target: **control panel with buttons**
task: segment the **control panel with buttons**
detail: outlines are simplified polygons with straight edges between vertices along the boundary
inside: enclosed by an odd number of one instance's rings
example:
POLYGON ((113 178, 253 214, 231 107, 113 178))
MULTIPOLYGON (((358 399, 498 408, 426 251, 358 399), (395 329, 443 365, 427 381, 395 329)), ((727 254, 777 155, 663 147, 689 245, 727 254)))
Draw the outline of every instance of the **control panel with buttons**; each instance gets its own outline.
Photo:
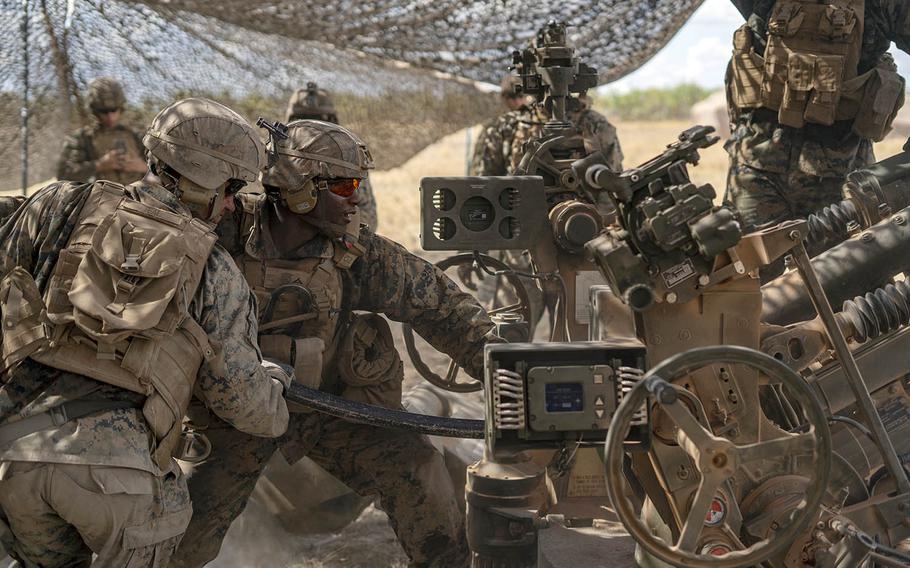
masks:
MULTIPOLYGON (((615 410, 622 398, 644 376, 645 348, 639 341, 623 339, 591 342, 557 343, 520 343, 489 345, 486 351, 486 378, 487 400, 497 445, 513 442, 519 446, 530 441, 603 440, 615 410)), ((633 427, 632 438, 647 439, 647 410, 642 408, 633 427)))

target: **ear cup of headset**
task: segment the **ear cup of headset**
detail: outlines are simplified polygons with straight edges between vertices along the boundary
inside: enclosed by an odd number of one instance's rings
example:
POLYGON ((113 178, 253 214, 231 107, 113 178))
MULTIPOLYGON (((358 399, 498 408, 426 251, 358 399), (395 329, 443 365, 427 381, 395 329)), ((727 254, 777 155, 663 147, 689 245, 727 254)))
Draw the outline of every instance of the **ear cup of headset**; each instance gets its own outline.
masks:
POLYGON ((301 190, 282 192, 288 208, 295 214, 304 214, 308 213, 314 209, 316 205, 318 197, 318 189, 312 181, 308 181, 301 190))

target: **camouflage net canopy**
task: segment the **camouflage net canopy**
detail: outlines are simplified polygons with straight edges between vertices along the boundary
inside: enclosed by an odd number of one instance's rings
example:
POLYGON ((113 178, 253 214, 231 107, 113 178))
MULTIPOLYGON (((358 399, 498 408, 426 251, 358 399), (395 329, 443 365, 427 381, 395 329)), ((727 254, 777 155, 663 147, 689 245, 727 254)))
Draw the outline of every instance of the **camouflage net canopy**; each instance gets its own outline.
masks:
POLYGON ((254 120, 258 115, 282 119, 289 93, 313 80, 333 94, 341 123, 362 135, 370 145, 379 169, 394 168, 443 135, 485 120, 499 112, 497 96, 491 94, 511 62, 510 51, 524 47, 550 19, 568 22, 570 37, 584 61, 598 69, 601 84, 622 77, 648 60, 672 37, 703 0, 564 0, 548 3, 525 0, 338 0, 327 1, 209 0, 0 0, 0 190, 17 188, 21 178, 21 112, 28 68, 28 182, 35 183, 52 177, 65 134, 91 121, 82 99, 86 85, 96 76, 114 76, 123 83, 128 101, 125 123, 142 130, 156 111, 174 99, 191 94, 216 98, 254 120))

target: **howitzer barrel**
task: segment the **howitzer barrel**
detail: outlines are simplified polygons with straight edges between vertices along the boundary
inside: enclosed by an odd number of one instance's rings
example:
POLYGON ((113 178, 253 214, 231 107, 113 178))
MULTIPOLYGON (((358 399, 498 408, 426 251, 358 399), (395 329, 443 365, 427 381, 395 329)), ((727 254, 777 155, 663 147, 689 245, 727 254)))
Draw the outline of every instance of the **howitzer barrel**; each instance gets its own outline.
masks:
MULTIPOLYGON (((847 300, 881 286, 894 275, 910 268, 910 207, 906 207, 860 234, 834 247, 812 259, 812 265, 832 305, 837 309, 847 300)), ((798 273, 791 271, 762 286, 763 303, 762 322, 783 325, 812 319, 816 314, 806 289, 798 273)))
POLYGON ((875 178, 885 193, 887 203, 893 207, 898 204, 909 205, 906 200, 910 197, 907 193, 907 182, 896 187, 895 183, 910 178, 910 152, 904 151, 860 170, 860 173, 865 173, 875 178))

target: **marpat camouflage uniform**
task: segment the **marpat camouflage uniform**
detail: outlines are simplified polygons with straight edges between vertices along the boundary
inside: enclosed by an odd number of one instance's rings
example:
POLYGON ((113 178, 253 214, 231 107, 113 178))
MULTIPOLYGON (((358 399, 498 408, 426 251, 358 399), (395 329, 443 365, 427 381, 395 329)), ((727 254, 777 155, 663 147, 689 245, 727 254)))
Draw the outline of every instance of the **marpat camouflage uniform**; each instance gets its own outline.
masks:
POLYGON ((25 198, 20 196, 10 196, 8 197, 0 197, 0 226, 24 203, 25 198))
POLYGON ((511 168, 512 145, 523 113, 531 113, 527 106, 517 111, 506 112, 484 125, 475 142, 470 169, 470 176, 502 176, 510 174, 511 168))
POLYGON ((357 191, 361 197, 358 206, 361 221, 375 231, 377 229, 378 219, 377 205, 372 185, 368 177, 363 179, 361 184, 357 191))
MULTIPOLYGON (((470 169, 472 175, 496 176, 509 175, 518 165, 523 155, 525 142, 542 136, 542 126, 549 119, 538 105, 533 108, 525 106, 518 110, 507 112, 485 125, 476 141, 470 169)), ((569 116, 577 131, 585 138, 587 149, 603 151, 609 166, 616 171, 621 171, 623 156, 615 127, 601 114, 588 107, 569 116)))
MULTIPOLYGON (((730 165, 725 203, 734 205, 742 215, 746 230, 750 231, 774 225, 788 219, 802 218, 842 198, 841 187, 847 173, 875 162, 871 141, 860 137, 851 130, 853 120, 840 120, 829 126, 807 123, 804 129, 781 125, 778 120, 778 111, 767 108, 732 110, 732 135, 725 147, 730 156, 730 165)), ((903 51, 910 51, 910 4, 903 0, 865 0, 865 19, 858 73, 863 73, 876 66, 893 41, 903 51)), ((759 18, 767 20, 776 2, 769 0, 761 1, 731 0, 743 13, 755 12, 751 24, 759 18)), ((733 76, 728 72, 728 85, 733 76)))
MULTIPOLYGON (((175 463, 169 471, 162 471, 152 458, 154 436, 141 412, 143 395, 26 359, 6 375, 0 387, 0 428, 51 411, 74 401, 109 401, 114 408, 67 421, 64 417, 59 427, 37 431, 0 445, 0 519, 10 527, 15 540, 3 542, 5 549, 31 566, 166 566, 190 518, 191 510, 186 482, 175 463)), ((189 311, 221 354, 199 368, 194 393, 219 417, 251 435, 278 436, 286 430, 288 414, 282 394, 284 385, 264 372, 257 347, 255 302, 230 256, 216 245, 208 259, 202 281, 189 311)), ((18 266, 30 272, 43 294, 60 253, 78 223, 81 209, 91 193, 92 184, 55 183, 37 192, 0 230, 0 275, 18 266)), ((157 185, 136 186, 136 192, 145 192, 175 212, 190 215, 175 196, 157 185)))
MULTIPOLYGON (((241 512, 267 462, 279 445, 290 464, 307 456, 363 496, 376 494, 413 566, 451 567, 468 565, 468 554, 463 524, 451 482, 441 456, 424 435, 351 423, 320 413, 292 414, 288 433, 278 442, 246 436, 209 417, 204 430, 212 443, 214 452, 205 462, 195 465, 188 481, 196 510, 173 564, 177 567, 201 566, 216 557, 230 524, 241 512)), ((493 326, 482 307, 432 264, 413 255, 404 248, 362 226, 358 243, 365 248, 363 255, 343 274, 342 321, 354 310, 381 313, 393 320, 407 322, 430 344, 449 355, 476 379, 482 377, 484 344, 500 340, 492 335, 493 326)), ((282 258, 264 227, 272 226, 272 214, 261 197, 255 212, 255 223, 249 236, 243 234, 239 202, 235 216, 224 219, 219 227, 222 242, 241 264, 245 254, 260 259, 282 258)), ((322 254, 330 240, 320 234, 283 260, 301 259, 322 254)), ((327 360, 321 389, 340 395, 344 386, 332 370, 338 362, 327 360)), ((400 375, 396 385, 387 385, 400 405, 400 375)), ((339 323, 336 339, 346 327, 339 323)))
POLYGON ((137 133, 120 123, 112 129, 103 128, 100 123, 80 129, 66 138, 57 169, 57 179, 62 180, 80 182, 87 182, 103 179, 122 184, 128 184, 143 178, 145 173, 139 172, 115 171, 97 171, 96 162, 109 151, 118 147, 127 154, 142 158, 144 149, 137 133))

